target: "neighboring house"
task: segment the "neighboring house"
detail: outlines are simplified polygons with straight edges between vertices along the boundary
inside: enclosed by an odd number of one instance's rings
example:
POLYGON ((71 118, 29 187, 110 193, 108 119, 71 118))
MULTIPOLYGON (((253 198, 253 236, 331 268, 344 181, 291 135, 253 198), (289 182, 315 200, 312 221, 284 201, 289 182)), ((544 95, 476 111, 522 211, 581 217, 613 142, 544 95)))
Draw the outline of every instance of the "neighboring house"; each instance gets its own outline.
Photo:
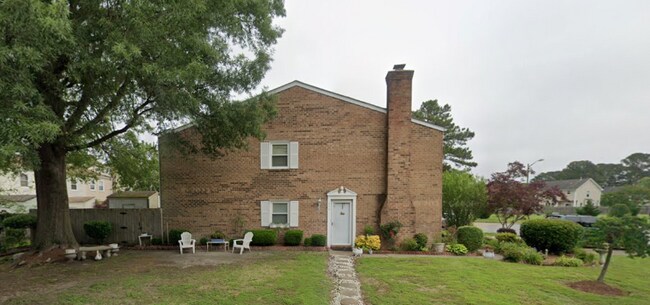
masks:
MULTIPOLYGON (((266 140, 248 139, 249 150, 232 151, 219 158, 202 155, 184 155, 169 145, 166 135, 160 136, 161 184, 161 199, 165 222, 172 228, 185 228, 200 237, 219 230, 235 238, 240 237, 244 229, 287 227, 303 230, 305 235, 322 234, 327 236, 328 246, 351 246, 355 236, 362 233, 365 226, 397 221, 404 224, 397 238, 411 237, 416 233, 424 233, 431 238, 441 230, 442 142, 444 128, 412 118, 411 91, 413 71, 402 70, 397 65, 395 70, 388 72, 386 79, 388 89, 386 109, 297 81, 270 91, 276 98, 277 116, 263 127, 266 140)), ((198 143, 197 128, 189 125, 174 130, 181 138, 198 143)))
POLYGON ((0 212, 15 213, 27 213, 31 209, 36 209, 37 203, 36 199, 36 195, 0 195, 0 212))
POLYGON ((590 178, 584 179, 559 180, 553 181, 545 181, 547 187, 556 187, 563 192, 567 199, 566 201, 559 202, 556 206, 577 207, 581 207, 585 205, 590 201, 596 206, 600 206, 601 196, 603 188, 590 178))
POLYGON ((159 196, 157 192, 153 191, 127 191, 123 192, 119 192, 111 194, 107 197, 108 203, 108 208, 114 209, 115 208, 159 208, 159 196))
MULTIPOLYGON (((70 208, 93 208, 96 202, 102 202, 106 200, 107 196, 113 192, 113 184, 111 176, 106 174, 101 174, 97 179, 89 181, 79 181, 68 179, 67 184, 67 190, 69 198, 69 204, 70 208)), ((33 172, 23 172, 16 175, 11 174, 0 176, 0 190, 2 190, 2 195, 36 195, 36 188, 33 172)), ((15 202, 20 205, 31 206, 27 209, 37 209, 35 198, 33 202, 15 202)))

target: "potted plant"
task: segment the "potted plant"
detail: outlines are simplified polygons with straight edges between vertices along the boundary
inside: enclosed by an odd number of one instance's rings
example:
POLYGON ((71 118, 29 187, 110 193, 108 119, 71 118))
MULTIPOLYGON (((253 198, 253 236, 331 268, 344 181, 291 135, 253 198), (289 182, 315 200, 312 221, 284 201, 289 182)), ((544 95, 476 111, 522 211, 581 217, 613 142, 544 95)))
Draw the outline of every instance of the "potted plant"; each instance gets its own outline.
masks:
POLYGON ((494 258, 495 254, 494 252, 494 248, 490 245, 485 245, 483 253, 483 257, 486 258, 494 258))

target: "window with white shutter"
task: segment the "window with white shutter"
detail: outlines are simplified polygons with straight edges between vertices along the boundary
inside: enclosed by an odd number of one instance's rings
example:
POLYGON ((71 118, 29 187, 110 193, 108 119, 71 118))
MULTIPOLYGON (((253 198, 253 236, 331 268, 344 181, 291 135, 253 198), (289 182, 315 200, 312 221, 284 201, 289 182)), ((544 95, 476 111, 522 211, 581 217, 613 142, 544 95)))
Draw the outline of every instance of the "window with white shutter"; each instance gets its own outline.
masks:
POLYGON ((275 141, 271 142, 260 142, 260 163, 261 169, 297 169, 299 162, 299 147, 298 142, 292 142, 275 141))
POLYGON ((261 201, 261 226, 266 227, 298 227, 299 223, 299 201, 261 201))

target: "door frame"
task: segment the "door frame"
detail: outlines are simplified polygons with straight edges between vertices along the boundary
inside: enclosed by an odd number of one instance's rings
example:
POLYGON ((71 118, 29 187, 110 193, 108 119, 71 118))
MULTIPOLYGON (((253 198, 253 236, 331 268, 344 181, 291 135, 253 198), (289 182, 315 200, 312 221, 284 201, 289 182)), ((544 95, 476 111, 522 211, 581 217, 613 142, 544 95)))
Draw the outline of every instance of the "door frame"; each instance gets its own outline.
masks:
POLYGON ((356 193, 346 188, 342 186, 338 188, 327 193, 327 200, 328 204, 327 215, 327 247, 336 246, 353 246, 356 233, 356 209, 357 193, 356 193), (332 221, 331 213, 333 210, 333 204, 336 202, 340 202, 342 201, 346 201, 350 202, 350 211, 351 209, 350 224, 351 229, 350 232, 350 244, 332 244, 331 220, 332 221))

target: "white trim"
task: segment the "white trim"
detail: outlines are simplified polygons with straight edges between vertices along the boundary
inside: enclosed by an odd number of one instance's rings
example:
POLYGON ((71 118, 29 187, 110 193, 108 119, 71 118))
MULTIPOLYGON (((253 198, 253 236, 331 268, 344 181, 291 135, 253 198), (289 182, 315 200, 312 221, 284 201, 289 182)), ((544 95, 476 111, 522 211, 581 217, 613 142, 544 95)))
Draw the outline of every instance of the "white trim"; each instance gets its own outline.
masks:
MULTIPOLYGON (((302 88, 337 99, 362 107, 383 113, 387 113, 387 109, 343 95, 330 91, 311 85, 302 82, 297 80, 291 82, 269 91, 268 94, 276 94, 294 87, 298 87, 302 88)), ((423 126, 444 132, 446 129, 440 126, 419 120, 415 119, 411 119, 411 122, 423 126)), ((189 123, 184 125, 171 129, 172 132, 179 132, 195 125, 193 123, 189 123)))
MULTIPOLYGON (((343 246, 352 246, 354 242, 356 235, 356 209, 357 193, 356 193, 346 188, 342 186, 338 188, 327 193, 328 206, 327 215, 327 246, 329 247, 333 245, 331 239, 331 220, 331 212, 333 209, 333 205, 335 201, 347 200, 351 200, 351 234, 350 238, 351 244, 349 245, 340 245, 343 246)), ((334 246, 339 246, 338 244, 334 246)))

